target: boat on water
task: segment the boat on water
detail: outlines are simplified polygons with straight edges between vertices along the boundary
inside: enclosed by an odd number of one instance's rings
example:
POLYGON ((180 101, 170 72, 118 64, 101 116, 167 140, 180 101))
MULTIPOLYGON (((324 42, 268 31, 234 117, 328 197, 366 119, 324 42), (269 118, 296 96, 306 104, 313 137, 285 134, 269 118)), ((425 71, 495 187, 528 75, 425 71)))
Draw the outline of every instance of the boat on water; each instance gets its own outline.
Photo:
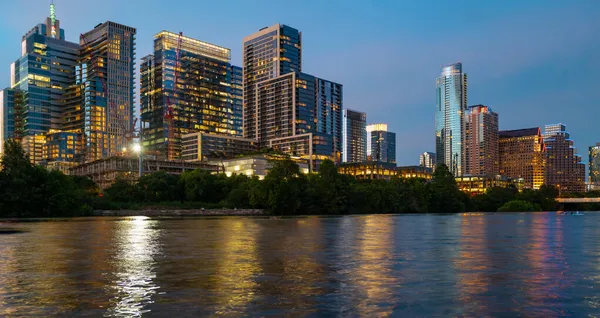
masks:
POLYGON ((561 215, 567 215, 578 216, 582 216, 585 214, 582 212, 578 211, 574 211, 566 212, 568 211, 564 211, 559 214, 561 215))

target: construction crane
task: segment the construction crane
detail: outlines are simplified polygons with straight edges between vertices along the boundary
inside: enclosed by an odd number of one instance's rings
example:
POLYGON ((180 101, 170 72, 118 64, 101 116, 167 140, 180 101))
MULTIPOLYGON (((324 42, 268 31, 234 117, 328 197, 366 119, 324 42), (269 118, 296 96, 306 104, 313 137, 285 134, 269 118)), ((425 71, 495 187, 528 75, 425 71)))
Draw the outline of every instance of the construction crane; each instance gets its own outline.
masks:
MULTIPOLYGON (((169 95, 167 95, 167 104, 165 110, 164 117, 164 121, 167 126, 167 156, 166 156, 168 160, 175 160, 175 144, 174 142, 175 128, 173 124, 174 118, 173 105, 170 100, 169 95)), ((180 54, 181 44, 183 32, 179 32, 177 43, 176 52, 176 58, 174 71, 173 92, 174 97, 177 89, 177 79, 178 71, 180 60, 180 54)))

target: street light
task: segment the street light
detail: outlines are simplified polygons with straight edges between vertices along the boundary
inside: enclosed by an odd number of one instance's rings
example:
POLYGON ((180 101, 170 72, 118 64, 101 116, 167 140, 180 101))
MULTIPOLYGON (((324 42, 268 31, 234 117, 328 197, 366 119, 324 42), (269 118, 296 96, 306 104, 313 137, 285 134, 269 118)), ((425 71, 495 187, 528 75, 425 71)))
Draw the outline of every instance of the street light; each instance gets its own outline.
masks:
POLYGON ((133 146, 133 151, 137 153, 138 153, 138 159, 139 177, 142 177, 142 148, 141 144, 137 143, 136 142, 133 146))

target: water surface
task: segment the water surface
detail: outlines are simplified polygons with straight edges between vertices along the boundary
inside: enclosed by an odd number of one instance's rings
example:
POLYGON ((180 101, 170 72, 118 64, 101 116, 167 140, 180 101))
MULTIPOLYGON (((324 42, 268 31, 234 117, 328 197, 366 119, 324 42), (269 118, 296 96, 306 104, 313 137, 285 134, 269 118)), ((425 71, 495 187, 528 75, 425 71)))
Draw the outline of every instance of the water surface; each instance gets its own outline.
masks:
POLYGON ((331 218, 315 217, 272 219, 235 217, 221 218, 152 219, 144 217, 72 219, 68 221, 4 224, 27 232, 0 236, 0 316, 178 316, 365 316, 516 316, 539 317, 600 315, 600 214, 588 213, 584 216, 560 216, 553 213, 510 214, 420 215, 378 215, 331 218))

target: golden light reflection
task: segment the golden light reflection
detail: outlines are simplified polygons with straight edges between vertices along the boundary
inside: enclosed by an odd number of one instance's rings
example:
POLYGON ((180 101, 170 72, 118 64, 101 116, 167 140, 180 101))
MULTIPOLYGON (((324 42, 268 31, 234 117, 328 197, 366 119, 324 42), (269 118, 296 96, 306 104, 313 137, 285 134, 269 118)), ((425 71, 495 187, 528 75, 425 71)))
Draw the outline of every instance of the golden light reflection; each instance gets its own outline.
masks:
POLYGON ((401 288, 401 278, 397 274, 393 272, 393 264, 394 238, 393 240, 394 223, 390 221, 390 216, 370 215, 360 219, 365 221, 359 230, 357 246, 356 261, 359 265, 351 272, 351 281, 356 285, 359 298, 354 300, 354 306, 360 316, 373 316, 376 311, 376 316, 387 316, 393 313, 393 305, 389 303, 393 296, 393 291, 401 288))
POLYGON ((455 266, 457 274, 458 299, 474 313, 478 316, 483 315, 487 312, 487 306, 484 300, 490 284, 490 280, 488 276, 490 260, 487 253, 486 230, 486 219, 483 214, 471 213, 462 214, 460 228, 461 234, 459 240, 460 251, 459 256, 455 261, 455 266))
POLYGON ((159 229, 154 228, 158 222, 145 217, 132 217, 125 221, 118 222, 118 226, 115 230, 117 249, 117 253, 114 260, 115 264, 115 277, 114 286, 110 286, 116 296, 111 302, 111 306, 106 313, 110 316, 123 316, 138 317, 147 312, 146 306, 152 302, 151 298, 159 287, 155 283, 156 274, 154 270, 155 262, 154 258, 159 252, 160 248, 158 240, 160 235, 159 229))
POLYGON ((525 275, 523 281, 528 304, 535 309, 534 315, 549 316, 558 314, 546 305, 549 299, 556 299, 560 297, 560 290, 566 287, 570 283, 567 279, 569 266, 565 259, 563 247, 563 221, 561 217, 557 217, 551 218, 547 213, 533 213, 531 216, 531 222, 529 226, 529 246, 526 250, 526 258, 529 264, 529 275, 525 275))
POLYGON ((232 219, 232 220, 223 221, 227 223, 222 229, 227 232, 221 236, 223 240, 221 248, 223 252, 215 274, 217 279, 214 290, 219 294, 216 297, 217 308, 215 314, 220 316, 234 313, 239 314, 243 314, 247 305, 255 299, 257 285, 256 276, 260 274, 261 268, 257 253, 257 244, 256 239, 260 229, 255 223, 247 219, 232 219))

